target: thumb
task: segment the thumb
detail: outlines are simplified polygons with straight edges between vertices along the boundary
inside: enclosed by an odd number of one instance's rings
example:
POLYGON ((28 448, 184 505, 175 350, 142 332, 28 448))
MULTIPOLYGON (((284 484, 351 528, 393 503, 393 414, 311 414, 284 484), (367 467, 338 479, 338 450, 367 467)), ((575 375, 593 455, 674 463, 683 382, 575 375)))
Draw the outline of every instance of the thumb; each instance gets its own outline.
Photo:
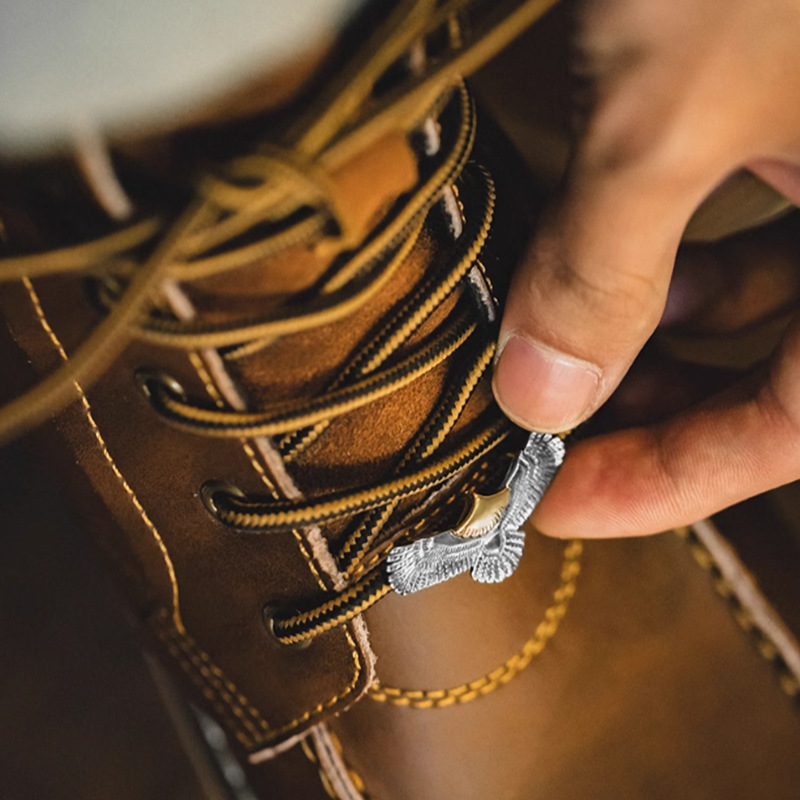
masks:
POLYGON ((541 228, 512 280, 500 333, 499 356, 494 375, 494 392, 499 405, 512 420, 529 429, 555 432, 570 429, 591 415, 610 395, 657 324, 662 313, 677 248, 690 214, 725 173, 696 158, 679 162, 662 154, 671 147, 655 147, 637 152, 627 146, 601 149, 584 145, 577 152, 560 196, 545 214, 541 228))

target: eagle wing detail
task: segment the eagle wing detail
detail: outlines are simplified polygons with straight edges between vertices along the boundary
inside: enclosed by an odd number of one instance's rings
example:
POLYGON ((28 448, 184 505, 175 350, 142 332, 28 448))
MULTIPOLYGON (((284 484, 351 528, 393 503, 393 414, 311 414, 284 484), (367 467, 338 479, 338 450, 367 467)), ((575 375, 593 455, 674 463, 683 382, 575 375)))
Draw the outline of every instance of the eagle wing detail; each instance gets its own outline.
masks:
POLYGON ((514 460, 508 472, 501 492, 505 491, 508 499, 502 514, 497 506, 501 493, 488 497, 474 496, 472 511, 467 523, 456 530, 443 532, 410 544, 393 548, 387 558, 387 574, 391 587, 401 595, 413 593, 437 584, 470 570, 474 580, 483 583, 497 583, 510 576, 518 566, 524 548, 525 534, 521 529, 538 503, 561 463, 565 453, 563 441, 555 435, 532 433, 523 449, 514 460), (482 505, 491 511, 481 518, 490 522, 482 528, 473 520, 482 506, 481 501, 494 501, 482 505))

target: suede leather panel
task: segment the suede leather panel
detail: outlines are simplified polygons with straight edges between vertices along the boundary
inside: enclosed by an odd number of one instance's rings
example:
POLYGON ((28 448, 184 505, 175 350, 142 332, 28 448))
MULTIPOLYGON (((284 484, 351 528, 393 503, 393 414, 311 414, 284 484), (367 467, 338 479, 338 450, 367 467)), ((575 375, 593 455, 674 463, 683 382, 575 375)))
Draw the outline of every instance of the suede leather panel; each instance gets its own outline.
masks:
MULTIPOLYGON (((417 165, 405 137, 392 133, 380 139, 358 157, 329 175, 329 186, 334 196, 333 211, 348 219, 348 230, 361 241, 399 195, 413 188, 417 180, 417 165)), ((332 255, 324 247, 320 253, 301 244, 275 256, 259 260, 251 265, 236 270, 234 280, 226 273, 194 281, 189 289, 197 307, 208 315, 225 310, 228 298, 261 312, 277 307, 290 297, 310 288, 325 272, 331 263, 332 255)))
MULTIPOLYGON (((369 303, 340 321, 278 339, 266 349, 243 361, 230 363, 230 368, 254 403, 263 406, 282 401, 295 401, 299 398, 313 397, 323 391, 341 371, 341 366, 357 346, 387 314, 388 310, 408 294, 421 278, 435 252, 428 238, 424 237, 414 249, 378 302, 369 303)), ((259 300, 249 297, 245 308, 259 300)))

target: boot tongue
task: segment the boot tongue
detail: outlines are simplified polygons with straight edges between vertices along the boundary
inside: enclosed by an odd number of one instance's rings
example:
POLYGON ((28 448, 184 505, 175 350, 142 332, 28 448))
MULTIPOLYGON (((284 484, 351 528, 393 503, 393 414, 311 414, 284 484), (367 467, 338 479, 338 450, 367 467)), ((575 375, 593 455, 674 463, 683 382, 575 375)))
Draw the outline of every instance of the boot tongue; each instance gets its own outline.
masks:
MULTIPOLYGON (((436 246, 425 232, 390 281, 373 299, 338 321, 279 338, 260 351, 243 358, 225 359, 225 368, 239 388, 249 409, 261 409, 281 402, 296 403, 320 395, 337 379, 352 353, 365 342, 395 305, 401 302, 423 278, 436 246)), ((426 376, 409 392, 392 395, 337 419, 308 452, 291 466, 301 492, 312 494, 364 484, 384 476, 402 455, 403 448, 423 423, 444 384, 442 374, 426 376), (371 426, 369 420, 382 422, 371 426)), ((324 240, 320 247, 301 245, 236 270, 184 284, 183 288, 202 322, 229 323, 233 320, 261 318, 293 306, 301 308, 310 291, 330 269, 337 256, 324 240)), ((362 242, 400 197, 418 184, 417 159, 405 135, 392 132, 328 176, 337 218, 345 220, 345 235, 362 242)))
MULTIPOLYGON (((242 359, 226 360, 227 369, 238 383, 251 407, 259 408, 283 401, 306 399, 324 390, 333 380, 347 356, 394 303, 401 299, 421 276, 422 269, 418 258, 409 258, 391 284, 371 302, 337 322, 283 337, 255 354, 242 359)), ((233 271, 195 281, 183 287, 202 322, 219 323, 258 318, 285 311, 291 305, 302 308, 312 289, 330 268, 337 256, 326 240, 319 246, 299 244, 274 256, 233 271)), ((418 179, 416 158, 405 136, 391 133, 330 175, 329 185, 335 194, 332 201, 340 218, 344 218, 349 232, 363 239, 400 196, 414 187, 418 179)))
MULTIPOLYGON (((399 196, 412 189, 418 180, 417 162, 405 135, 392 132, 330 174, 327 185, 331 192, 330 203, 338 218, 345 222, 346 246, 354 247, 361 242, 399 196)), ((210 314, 218 312, 222 297, 224 306, 233 311, 236 306, 245 313, 264 312, 280 306, 292 296, 311 288, 331 265, 334 256, 330 248, 299 245, 272 257, 256 262, 233 273, 225 273, 193 282, 187 289, 198 310, 210 314)))

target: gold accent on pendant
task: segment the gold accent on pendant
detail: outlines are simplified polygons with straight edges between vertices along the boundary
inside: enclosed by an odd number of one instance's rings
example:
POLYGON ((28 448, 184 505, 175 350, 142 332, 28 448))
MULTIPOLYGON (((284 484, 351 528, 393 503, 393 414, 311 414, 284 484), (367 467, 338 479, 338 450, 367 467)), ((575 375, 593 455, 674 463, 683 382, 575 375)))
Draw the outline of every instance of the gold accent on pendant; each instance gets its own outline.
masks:
POLYGON ((510 498, 510 489, 505 487, 497 493, 487 496, 474 493, 472 497, 472 507, 465 519, 453 532, 456 537, 467 539, 478 538, 488 533, 498 525, 508 505, 510 498))

